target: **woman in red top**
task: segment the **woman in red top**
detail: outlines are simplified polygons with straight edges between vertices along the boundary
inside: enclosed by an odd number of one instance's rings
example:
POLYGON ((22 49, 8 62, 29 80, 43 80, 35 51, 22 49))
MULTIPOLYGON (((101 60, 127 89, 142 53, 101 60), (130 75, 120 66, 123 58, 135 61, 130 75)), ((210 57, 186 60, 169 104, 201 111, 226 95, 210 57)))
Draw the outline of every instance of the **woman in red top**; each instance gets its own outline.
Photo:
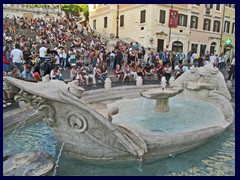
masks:
POLYGON ((164 73, 164 66, 162 64, 158 64, 156 68, 156 72, 159 79, 161 82, 161 79, 164 73))
POLYGON ((9 48, 10 47, 6 46, 4 51, 3 54, 3 69, 4 75, 7 75, 9 71, 10 72, 12 70, 11 65, 12 64, 10 58, 10 53, 9 48))

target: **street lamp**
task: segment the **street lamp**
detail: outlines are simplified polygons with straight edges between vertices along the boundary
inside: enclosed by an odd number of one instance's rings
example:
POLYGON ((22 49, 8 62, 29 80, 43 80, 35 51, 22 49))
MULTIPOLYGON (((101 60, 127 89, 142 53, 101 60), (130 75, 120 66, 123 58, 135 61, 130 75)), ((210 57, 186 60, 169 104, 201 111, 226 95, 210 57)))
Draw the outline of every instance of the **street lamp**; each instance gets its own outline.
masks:
POLYGON ((119 14, 119 3, 117 6, 117 16, 116 20, 117 24, 116 30, 116 34, 115 38, 119 39, 117 38, 119 38, 118 33, 118 28, 119 14))

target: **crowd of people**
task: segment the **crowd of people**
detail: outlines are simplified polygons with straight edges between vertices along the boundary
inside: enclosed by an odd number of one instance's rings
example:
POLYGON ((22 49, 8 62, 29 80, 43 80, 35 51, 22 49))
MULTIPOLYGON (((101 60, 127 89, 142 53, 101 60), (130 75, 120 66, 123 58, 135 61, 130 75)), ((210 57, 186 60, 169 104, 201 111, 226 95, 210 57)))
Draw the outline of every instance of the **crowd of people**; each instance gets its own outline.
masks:
MULTIPOLYGON (((231 63, 229 78, 235 78, 235 56, 230 60, 224 52, 219 56, 215 54, 207 52, 203 55, 198 56, 195 52, 190 52, 186 55, 181 52, 170 51, 166 50, 153 51, 152 49, 141 47, 138 42, 128 44, 118 41, 112 51, 108 51, 106 42, 104 42, 98 37, 94 33, 90 26, 84 27, 70 13, 66 16, 45 20, 42 18, 31 19, 20 17, 4 18, 4 32, 3 69, 3 76, 7 75, 27 81, 35 82, 42 81, 42 77, 49 75, 50 79, 63 80, 62 73, 68 69, 71 80, 78 80, 80 86, 92 84, 103 83, 109 75, 109 71, 113 71, 118 81, 122 82, 131 81, 135 81, 139 75, 145 80, 153 78, 157 78, 161 83, 161 79, 164 75, 168 84, 172 75, 174 75, 175 79, 188 70, 190 65, 194 65, 199 67, 203 66, 209 62, 211 62, 220 69, 225 68, 227 62, 231 63), (17 33, 17 29, 26 29, 35 34, 36 39, 33 39, 26 34, 21 34, 17 33)), ((8 106, 10 97, 9 93, 4 90, 4 107, 8 106)))

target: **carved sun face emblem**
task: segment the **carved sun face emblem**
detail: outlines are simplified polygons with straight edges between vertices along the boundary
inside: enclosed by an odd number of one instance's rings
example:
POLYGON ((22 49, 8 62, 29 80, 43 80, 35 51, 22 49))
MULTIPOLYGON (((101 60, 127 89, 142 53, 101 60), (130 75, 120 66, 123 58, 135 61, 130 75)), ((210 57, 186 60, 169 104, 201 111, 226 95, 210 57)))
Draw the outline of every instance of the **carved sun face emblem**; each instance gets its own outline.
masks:
POLYGON ((202 68, 202 67, 198 69, 198 73, 197 76, 196 81, 209 81, 211 78, 211 73, 212 75, 211 71, 205 68, 202 68))

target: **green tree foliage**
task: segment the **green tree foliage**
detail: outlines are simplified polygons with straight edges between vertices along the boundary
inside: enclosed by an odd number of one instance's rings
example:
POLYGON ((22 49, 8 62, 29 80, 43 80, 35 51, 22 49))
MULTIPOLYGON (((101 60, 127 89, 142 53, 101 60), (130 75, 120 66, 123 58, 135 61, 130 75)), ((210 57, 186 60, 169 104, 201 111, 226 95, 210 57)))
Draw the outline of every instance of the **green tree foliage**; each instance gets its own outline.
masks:
POLYGON ((82 12, 86 19, 88 20, 89 13, 88 9, 88 5, 86 4, 65 4, 61 6, 62 10, 67 14, 70 12, 71 13, 75 16, 79 16, 79 12, 82 12))
POLYGON ((27 6, 32 7, 40 7, 38 8, 42 7, 45 7, 45 4, 27 4, 27 6))
MULTIPOLYGON (((60 5, 61 7, 61 8, 67 15, 70 12, 71 13, 75 16, 79 16, 80 15, 79 12, 82 12, 85 17, 86 21, 87 20, 89 19, 89 15, 88 4, 64 4, 60 5)), ((29 7, 36 7, 41 8, 39 7, 46 8, 53 8, 53 7, 57 8, 59 5, 58 3, 58 5, 52 4, 25 4, 29 7)))

